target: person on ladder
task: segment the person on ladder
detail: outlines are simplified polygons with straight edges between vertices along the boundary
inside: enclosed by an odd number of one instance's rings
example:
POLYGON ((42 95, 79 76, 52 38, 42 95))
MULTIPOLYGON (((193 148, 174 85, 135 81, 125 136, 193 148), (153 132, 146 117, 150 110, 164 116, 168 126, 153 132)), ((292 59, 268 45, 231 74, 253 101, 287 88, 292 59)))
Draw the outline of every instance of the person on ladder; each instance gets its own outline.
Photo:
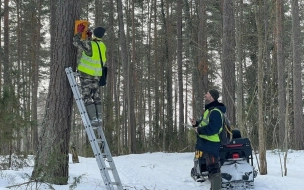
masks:
POLYGON ((101 110, 101 101, 99 83, 100 79, 102 75, 102 67, 106 62, 106 47, 102 40, 103 35, 104 37, 105 29, 102 27, 96 27, 93 31, 93 39, 92 36, 92 32, 89 30, 86 31, 87 39, 85 40, 81 40, 81 36, 85 29, 85 25, 80 23, 77 27, 77 32, 73 38, 73 45, 82 51, 82 55, 79 63, 77 69, 80 74, 80 80, 82 96, 88 115, 91 121, 91 126, 100 126, 102 117, 101 110))

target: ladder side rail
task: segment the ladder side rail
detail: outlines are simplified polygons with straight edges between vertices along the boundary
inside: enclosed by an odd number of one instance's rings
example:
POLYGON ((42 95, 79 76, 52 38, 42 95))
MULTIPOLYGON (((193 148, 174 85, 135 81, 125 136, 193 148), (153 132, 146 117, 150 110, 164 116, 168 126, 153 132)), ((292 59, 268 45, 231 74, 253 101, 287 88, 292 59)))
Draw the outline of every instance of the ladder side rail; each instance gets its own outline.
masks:
POLYGON ((93 130, 90 124, 90 121, 87 112, 83 110, 86 110, 81 97, 80 94, 72 69, 69 67, 70 68, 66 68, 66 71, 69 81, 72 90, 81 116, 85 126, 85 129, 89 138, 89 140, 99 167, 101 175, 107 188, 107 189, 111 190, 115 188, 113 186, 111 180, 111 179, 106 169, 106 166, 103 160, 101 152, 93 130))
POLYGON ((121 182, 120 178, 118 174, 117 169, 114 163, 114 161, 112 157, 111 152, 110 150, 104 134, 103 131, 102 127, 99 127, 97 130, 98 134, 100 137, 100 138, 104 139, 104 145, 103 143, 104 149, 104 151, 107 156, 107 160, 112 170, 112 173, 114 178, 116 182, 121 182))
MULTIPOLYGON (((88 126, 90 125, 90 121, 88 116, 89 115, 85 114, 86 110, 82 100, 82 98, 80 94, 79 89, 78 89, 76 81, 72 70, 68 70, 67 73, 71 88, 73 92, 76 103, 80 113, 83 121, 86 126, 88 126)), ((70 67, 69 69, 71 69, 70 67)))

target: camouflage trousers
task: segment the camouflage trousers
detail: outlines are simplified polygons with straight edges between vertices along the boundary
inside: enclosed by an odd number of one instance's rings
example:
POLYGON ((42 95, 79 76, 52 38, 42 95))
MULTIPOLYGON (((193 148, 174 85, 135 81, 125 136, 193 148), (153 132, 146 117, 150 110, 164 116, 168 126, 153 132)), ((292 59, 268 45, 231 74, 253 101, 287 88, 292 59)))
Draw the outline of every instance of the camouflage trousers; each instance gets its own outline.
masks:
POLYGON ((93 103, 98 104, 102 103, 101 102, 100 91, 99 83, 100 77, 96 76, 92 76, 84 73, 82 72, 78 72, 80 73, 80 77, 81 91, 82 97, 85 105, 88 105, 93 103))

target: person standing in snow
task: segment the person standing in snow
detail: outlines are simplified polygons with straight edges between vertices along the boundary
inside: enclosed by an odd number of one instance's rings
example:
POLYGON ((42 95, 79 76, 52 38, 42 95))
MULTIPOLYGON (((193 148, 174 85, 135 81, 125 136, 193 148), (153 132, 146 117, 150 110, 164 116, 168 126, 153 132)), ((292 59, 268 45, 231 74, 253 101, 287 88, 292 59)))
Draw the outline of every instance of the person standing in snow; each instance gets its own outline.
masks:
POLYGON ((100 79, 102 75, 102 67, 101 63, 104 65, 106 62, 106 47, 102 40, 103 35, 104 37, 105 29, 102 27, 96 27, 93 31, 93 39, 92 37, 92 33, 89 29, 86 34, 87 34, 88 40, 81 40, 81 36, 85 29, 84 23, 77 26, 77 32, 73 38, 73 45, 82 51, 82 56, 78 65, 77 69, 80 74, 80 78, 82 97, 89 117, 91 121, 91 126, 98 126, 101 122, 102 115, 101 112, 101 101, 99 83, 100 79))
MULTIPOLYGON (((226 106, 222 103, 218 102, 219 94, 217 90, 213 89, 208 91, 205 95, 205 102, 206 100, 205 110, 200 120, 197 121, 193 119, 191 121, 193 128, 197 134, 196 151, 196 155, 195 155, 197 159, 204 158, 206 161, 206 169, 208 170, 211 184, 211 190, 221 190, 221 179, 222 181, 221 175, 219 159, 220 141, 219 134, 223 124, 223 115, 226 111, 226 106)), ((198 167, 201 168, 201 166, 198 167)))

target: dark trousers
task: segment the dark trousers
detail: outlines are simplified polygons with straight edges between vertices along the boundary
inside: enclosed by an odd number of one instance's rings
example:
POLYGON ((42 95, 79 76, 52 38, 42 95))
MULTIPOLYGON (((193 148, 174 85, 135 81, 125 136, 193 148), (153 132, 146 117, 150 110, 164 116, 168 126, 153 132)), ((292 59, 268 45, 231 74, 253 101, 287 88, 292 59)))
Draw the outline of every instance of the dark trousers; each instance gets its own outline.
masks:
POLYGON ((211 174, 220 173, 220 165, 219 158, 212 155, 211 154, 196 150, 195 154, 195 158, 198 159, 199 163, 200 172, 199 173, 207 171, 209 172, 209 176, 211 174))
POLYGON ((220 190, 221 188, 221 182, 222 180, 221 175, 219 158, 212 155, 211 154, 202 152, 197 150, 195 153, 197 173, 201 176, 202 172, 208 171, 208 176, 210 181, 211 187, 210 189, 213 190, 220 190))

